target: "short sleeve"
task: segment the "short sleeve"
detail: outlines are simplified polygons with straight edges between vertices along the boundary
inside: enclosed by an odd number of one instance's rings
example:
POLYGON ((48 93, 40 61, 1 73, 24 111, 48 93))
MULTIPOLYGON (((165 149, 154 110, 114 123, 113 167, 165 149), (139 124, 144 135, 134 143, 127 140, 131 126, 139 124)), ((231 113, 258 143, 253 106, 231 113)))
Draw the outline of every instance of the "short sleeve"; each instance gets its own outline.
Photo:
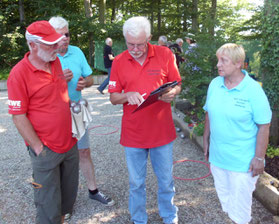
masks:
POLYGON ((92 74, 92 70, 88 63, 86 58, 83 52, 80 50, 80 55, 82 63, 82 76, 85 77, 86 77, 92 74))
POLYGON ((20 79, 16 79, 15 74, 14 74, 11 72, 7 82, 8 92, 8 108, 9 114, 23 114, 27 112, 29 102, 28 98, 27 89, 25 83, 20 79))
POLYGON ((118 70, 119 65, 119 61, 115 58, 112 64, 112 66, 111 70, 109 83, 108 87, 108 91, 111 93, 116 92, 122 92, 123 88, 121 84, 121 83, 118 70))
POLYGON ((264 92, 261 86, 256 83, 255 85, 255 89, 256 89, 253 93, 251 99, 251 105, 253 113, 253 120, 254 120, 256 124, 267 124, 271 122, 272 112, 267 97, 264 92))

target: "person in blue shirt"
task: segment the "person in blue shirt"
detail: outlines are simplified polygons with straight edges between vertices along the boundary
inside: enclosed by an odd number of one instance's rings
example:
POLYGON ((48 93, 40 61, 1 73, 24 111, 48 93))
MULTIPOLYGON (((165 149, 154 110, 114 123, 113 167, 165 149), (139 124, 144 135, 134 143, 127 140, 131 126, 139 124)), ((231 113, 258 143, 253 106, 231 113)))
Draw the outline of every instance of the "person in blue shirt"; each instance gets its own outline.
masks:
POLYGON ((264 172, 264 159, 268 143, 269 129, 272 114, 268 100, 260 84, 253 80, 243 68, 245 57, 245 52, 242 46, 233 43, 229 43, 222 46, 218 49, 216 54, 218 61, 217 65, 219 76, 213 79, 210 84, 208 89, 206 103, 204 107, 206 113, 203 140, 204 155, 209 160, 217 194, 223 209, 235 223, 240 224, 250 223, 251 217, 252 196, 259 174, 264 172))
MULTIPOLYGON (((93 82, 92 71, 83 53, 79 48, 75 46, 69 45, 70 41, 70 36, 69 32, 68 23, 64 18, 60 17, 53 17, 48 21, 55 29, 59 33, 66 36, 61 42, 62 42, 58 51, 58 56, 60 60, 64 74, 66 80, 68 84, 68 88, 69 96, 72 101, 78 102, 82 96, 81 92, 84 88, 92 86, 93 82)), ((89 135, 87 129, 86 132, 82 138, 78 141, 78 145, 80 161, 80 168, 82 172, 86 179, 89 191, 89 198, 96 200, 102 203, 107 206, 111 206, 115 203, 112 199, 105 195, 97 189, 94 167, 91 156, 90 152, 89 143, 89 135)))

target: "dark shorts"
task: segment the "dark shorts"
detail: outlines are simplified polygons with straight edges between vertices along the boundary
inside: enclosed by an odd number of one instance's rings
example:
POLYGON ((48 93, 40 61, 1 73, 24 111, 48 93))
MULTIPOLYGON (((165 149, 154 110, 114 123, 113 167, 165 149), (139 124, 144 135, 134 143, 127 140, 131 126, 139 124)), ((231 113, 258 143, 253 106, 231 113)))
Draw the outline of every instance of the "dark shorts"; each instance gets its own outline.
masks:
POLYGON ((79 156, 76 144, 72 149, 65 153, 60 154, 52 151, 48 147, 44 146, 43 151, 37 156, 31 147, 28 147, 32 163, 34 183, 33 182, 34 192, 34 200, 37 211, 36 221, 41 224, 61 224, 61 216, 72 212, 74 203, 76 199, 78 187, 79 167, 79 156))

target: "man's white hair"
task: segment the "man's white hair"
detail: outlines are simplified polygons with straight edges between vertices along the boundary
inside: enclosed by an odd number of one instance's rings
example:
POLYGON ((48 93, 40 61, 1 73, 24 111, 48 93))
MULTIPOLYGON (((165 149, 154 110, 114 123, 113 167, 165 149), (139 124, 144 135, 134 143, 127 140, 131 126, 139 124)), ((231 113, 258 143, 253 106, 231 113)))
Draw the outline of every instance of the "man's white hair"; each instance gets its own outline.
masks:
POLYGON ((69 24, 67 20, 66 21, 63 17, 57 16, 53 17, 51 17, 49 21, 50 24, 56 29, 62 29, 66 27, 67 27, 67 29, 69 28, 69 24))
POLYGON ((105 41, 106 45, 107 45, 111 44, 109 43, 112 42, 112 39, 108 37, 108 39, 107 37, 105 41))
POLYGON ((126 21, 125 22, 123 26, 123 35, 126 39, 127 32, 128 34, 134 37, 137 37, 141 34, 139 33, 145 32, 146 36, 146 38, 149 38, 151 34, 151 26, 149 21, 146 17, 138 16, 137 17, 133 17, 129 19, 126 21))
POLYGON ((182 42, 183 44, 183 40, 181 38, 177 38, 176 41, 177 45, 178 44, 182 42))
POLYGON ((160 36, 159 39, 159 41, 161 41, 165 44, 167 44, 167 37, 165 36, 160 36))

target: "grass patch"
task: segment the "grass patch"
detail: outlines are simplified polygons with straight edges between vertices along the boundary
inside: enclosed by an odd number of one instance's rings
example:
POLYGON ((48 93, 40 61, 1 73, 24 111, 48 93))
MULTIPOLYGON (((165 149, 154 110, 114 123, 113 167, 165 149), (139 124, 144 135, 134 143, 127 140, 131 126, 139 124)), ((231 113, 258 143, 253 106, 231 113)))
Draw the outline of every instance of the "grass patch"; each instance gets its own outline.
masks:
POLYGON ((9 76, 10 68, 3 68, 5 69, 0 69, 0 80, 7 80, 8 76, 9 76))

